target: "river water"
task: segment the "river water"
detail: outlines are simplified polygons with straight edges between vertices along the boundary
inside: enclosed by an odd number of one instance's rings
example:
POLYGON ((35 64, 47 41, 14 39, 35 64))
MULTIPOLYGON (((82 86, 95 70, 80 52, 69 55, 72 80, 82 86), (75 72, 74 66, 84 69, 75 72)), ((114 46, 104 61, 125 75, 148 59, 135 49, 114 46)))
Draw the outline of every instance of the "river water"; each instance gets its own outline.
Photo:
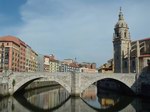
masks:
POLYGON ((18 95, 14 97, 10 97, 2 98, 0 100, 0 112, 150 112, 150 100, 148 99, 144 99, 129 97, 121 95, 108 91, 102 90, 102 88, 98 94, 97 93, 97 87, 94 85, 92 85, 84 91, 81 95, 81 98, 70 97, 68 93, 63 87, 59 86, 43 88, 29 91, 24 94, 18 95))

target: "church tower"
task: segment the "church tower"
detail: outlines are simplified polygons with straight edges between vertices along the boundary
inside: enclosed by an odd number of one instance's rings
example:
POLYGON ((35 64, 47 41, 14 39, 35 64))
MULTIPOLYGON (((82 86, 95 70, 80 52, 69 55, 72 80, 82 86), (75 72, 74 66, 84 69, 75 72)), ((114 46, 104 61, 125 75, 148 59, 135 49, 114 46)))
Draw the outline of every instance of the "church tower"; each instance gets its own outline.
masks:
POLYGON ((119 17, 118 21, 115 26, 114 30, 113 39, 114 57, 114 72, 117 73, 121 73, 130 72, 130 49, 131 43, 129 29, 127 23, 125 22, 121 8, 120 7, 119 17))

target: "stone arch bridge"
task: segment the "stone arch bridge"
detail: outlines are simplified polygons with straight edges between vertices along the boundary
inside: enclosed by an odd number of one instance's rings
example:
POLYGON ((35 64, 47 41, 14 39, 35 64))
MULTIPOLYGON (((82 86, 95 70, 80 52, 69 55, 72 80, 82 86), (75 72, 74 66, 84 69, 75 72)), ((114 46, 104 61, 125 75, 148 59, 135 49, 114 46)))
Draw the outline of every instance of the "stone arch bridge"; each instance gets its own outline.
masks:
POLYGON ((81 93, 92 84, 97 81, 100 80, 107 78, 109 78, 117 80, 121 82, 127 86, 134 92, 136 93, 136 87, 134 84, 136 80, 135 79, 135 74, 128 74, 124 73, 110 74, 90 73, 82 73, 66 72, 68 73, 62 72, 51 73, 47 72, 35 72, 31 73, 23 72, 14 72, 14 73, 8 76, 8 90, 11 95, 18 91, 26 85, 30 83, 35 80, 42 79, 40 78, 45 78, 50 81, 54 81, 59 83, 61 85, 72 95, 79 96, 80 94, 81 93))

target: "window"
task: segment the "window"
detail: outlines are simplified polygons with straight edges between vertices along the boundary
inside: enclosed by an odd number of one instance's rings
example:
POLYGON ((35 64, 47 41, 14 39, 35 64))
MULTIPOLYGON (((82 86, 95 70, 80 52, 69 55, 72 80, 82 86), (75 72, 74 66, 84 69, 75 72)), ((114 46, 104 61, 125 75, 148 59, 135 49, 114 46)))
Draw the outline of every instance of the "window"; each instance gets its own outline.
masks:
POLYGON ((126 33, 127 34, 125 31, 124 36, 127 37, 126 33))
POLYGON ((1 46, 4 47, 4 43, 3 42, 1 46))
POLYGON ((127 62, 125 60, 124 65, 124 67, 127 68, 127 62))
POLYGON ((118 60, 119 58, 117 55, 116 59, 118 60))
POLYGON ((9 60, 7 59, 6 58, 4 63, 7 64, 9 63, 9 60))
POLYGON ((132 61, 132 67, 135 68, 135 61, 132 61))

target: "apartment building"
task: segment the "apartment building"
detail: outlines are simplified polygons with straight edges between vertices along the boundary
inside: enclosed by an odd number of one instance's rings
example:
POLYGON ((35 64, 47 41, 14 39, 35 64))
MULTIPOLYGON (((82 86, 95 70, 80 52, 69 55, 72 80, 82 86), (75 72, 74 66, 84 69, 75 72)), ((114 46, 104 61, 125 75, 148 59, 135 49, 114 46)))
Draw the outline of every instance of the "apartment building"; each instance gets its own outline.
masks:
POLYGON ((49 63, 50 63, 49 67, 49 71, 52 72, 59 72, 59 61, 57 60, 56 59, 54 55, 52 53, 49 57, 49 63))
POLYGON ((72 59, 65 59, 61 62, 60 67, 60 71, 63 72, 80 72, 80 69, 78 63, 72 59))
POLYGON ((26 66, 25 67, 27 72, 32 72, 37 71, 38 65, 38 59, 37 61, 38 54, 34 51, 32 49, 29 45, 27 45, 26 50, 26 66))
MULTIPOLYGON (((13 36, 2 36, 4 37, 0 37, 0 72, 8 70, 11 70, 17 72, 25 72, 29 70, 27 69, 32 69, 32 71, 36 71, 36 66, 37 66, 36 64, 34 69, 29 67, 28 63, 27 62, 28 59, 33 60, 31 59, 30 59, 30 55, 27 53, 29 52, 28 49, 27 44, 18 38, 13 36)), ((32 50, 36 55, 34 56, 36 59, 37 55, 37 54, 32 50)))
POLYGON ((60 65, 58 60, 56 60, 55 56, 53 54, 49 55, 45 55, 39 54, 38 57, 38 70, 36 71, 39 71, 43 72, 41 71, 50 72, 59 72, 60 70, 60 65))
POLYGON ((81 62, 83 63, 79 64, 80 70, 80 72, 91 73, 97 73, 98 71, 96 68, 96 63, 95 63, 81 62))

